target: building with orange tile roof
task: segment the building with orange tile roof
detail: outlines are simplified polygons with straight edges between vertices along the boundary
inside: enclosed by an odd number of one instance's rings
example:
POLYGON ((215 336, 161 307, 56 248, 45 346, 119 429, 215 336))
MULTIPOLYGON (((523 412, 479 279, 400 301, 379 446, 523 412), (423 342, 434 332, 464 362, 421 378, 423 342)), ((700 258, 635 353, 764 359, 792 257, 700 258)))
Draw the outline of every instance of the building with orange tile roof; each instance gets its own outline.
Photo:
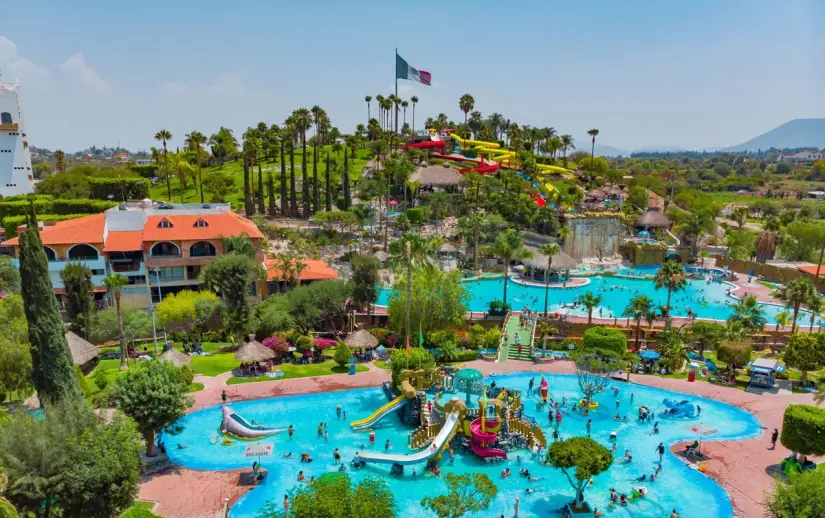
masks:
MULTIPOLYGON (((316 281, 337 279, 339 276, 326 262, 319 260, 299 259, 300 263, 305 265, 298 278, 302 284, 316 281)), ((283 272, 278 261, 274 259, 268 258, 263 261, 267 272, 267 279, 268 293, 273 293, 288 290, 288 280, 284 278, 283 272)))
MULTIPOLYGON (((92 270, 92 279, 97 292, 103 292, 103 278, 110 272, 125 274, 130 283, 122 291, 123 304, 147 308, 151 301, 157 303, 166 295, 186 289, 198 289, 198 277, 203 266, 224 253, 223 240, 227 237, 246 235, 260 249, 255 259, 264 262, 264 255, 261 249, 263 235, 253 222, 232 212, 227 204, 159 204, 146 200, 142 202, 122 204, 103 213, 42 226, 41 236, 49 263, 49 272, 56 295, 60 296, 64 288, 59 274, 69 261, 80 261, 92 270)), ((0 244, 11 249, 13 257, 17 256, 19 243, 16 237, 0 244)), ((265 296, 266 286, 262 283, 256 287, 256 296, 265 296)))

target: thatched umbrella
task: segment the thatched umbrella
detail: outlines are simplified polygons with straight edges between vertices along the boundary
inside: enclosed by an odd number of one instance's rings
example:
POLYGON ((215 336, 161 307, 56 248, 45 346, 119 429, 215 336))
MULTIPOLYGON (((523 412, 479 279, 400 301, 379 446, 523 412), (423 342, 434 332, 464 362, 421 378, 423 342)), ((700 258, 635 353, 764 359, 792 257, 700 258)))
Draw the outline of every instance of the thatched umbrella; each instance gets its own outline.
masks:
POLYGON ((261 343, 253 339, 241 346, 235 353, 235 358, 242 363, 254 363, 266 361, 275 358, 275 353, 261 343))
POLYGON ((352 349, 371 349, 377 347, 379 343, 378 339, 368 331, 364 329, 360 329, 353 333, 349 334, 345 340, 345 344, 352 349))
MULTIPOLYGON (((562 250, 553 255, 551 269, 567 270, 575 268, 579 262, 573 258, 562 250)), ((533 268, 546 269, 548 262, 548 256, 541 253, 539 249, 532 247, 525 247, 532 253, 532 257, 526 258, 521 260, 522 263, 533 268)))
POLYGON ((171 362, 174 366, 180 367, 184 365, 189 365, 192 363, 192 359, 187 355, 177 349, 171 346, 169 349, 160 355, 160 359, 171 362))
POLYGON ((66 337, 70 350, 74 365, 82 366, 89 362, 98 356, 99 350, 97 347, 70 331, 66 333, 66 337))
POLYGON ((422 161, 423 165, 419 165, 409 178, 409 183, 417 182, 423 187, 438 187, 442 188, 452 186, 457 186, 465 182, 457 169, 451 167, 446 163, 441 166, 431 166, 422 161))
POLYGON ((449 243, 445 243, 438 247, 437 252, 443 254, 457 254, 458 252, 457 248, 451 244, 449 243))
POLYGON ((670 224, 670 221, 667 215, 656 209, 649 209, 639 217, 636 223, 636 227, 657 228, 668 228, 670 224))

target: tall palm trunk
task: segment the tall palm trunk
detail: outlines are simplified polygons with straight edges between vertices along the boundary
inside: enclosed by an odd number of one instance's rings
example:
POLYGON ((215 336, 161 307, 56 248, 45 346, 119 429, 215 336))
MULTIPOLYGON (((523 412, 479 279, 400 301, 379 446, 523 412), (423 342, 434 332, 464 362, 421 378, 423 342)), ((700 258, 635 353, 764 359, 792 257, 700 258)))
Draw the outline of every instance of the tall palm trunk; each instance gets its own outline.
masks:
POLYGON ((548 311, 549 288, 549 267, 544 273, 545 290, 544 309, 544 314, 546 318, 548 311))
POLYGON ((287 191, 287 187, 288 185, 287 180, 285 158, 283 138, 280 142, 280 159, 281 163, 280 186, 280 211, 282 217, 286 217, 289 213, 289 207, 287 191))
POLYGON ((670 308, 672 292, 672 290, 669 286, 667 293, 666 312, 665 317, 668 321, 670 318, 670 308))
POLYGON ((125 338, 123 328, 121 308, 121 294, 119 290, 117 290, 114 295, 115 299, 117 319, 118 321, 118 326, 120 334, 120 363, 119 370, 123 371, 127 369, 126 355, 125 338))
MULTIPOLYGON (((164 161, 165 174, 166 178, 168 199, 172 200, 171 185, 168 164, 168 155, 166 142, 164 139, 163 143, 164 161)), ((183 193, 180 194, 183 196, 183 193)))
MULTIPOLYGON (((407 265, 407 280, 406 311, 405 319, 406 336, 406 340, 405 345, 410 343, 410 336, 411 332, 410 327, 411 303, 411 277, 412 265, 409 261, 407 265)), ((407 243, 407 247, 408 261, 410 253, 409 243, 407 243)))
POLYGON ((196 154, 197 156, 198 174, 198 180, 200 195, 200 201, 203 205, 205 199, 204 196, 204 191, 202 177, 202 170, 200 156, 200 145, 198 142, 196 154))
POLYGON ((415 135, 415 125, 414 121, 415 115, 415 103, 413 103, 412 108, 412 127, 413 135, 415 135))
POLYGON ((794 306, 793 311, 791 335, 793 335, 795 332, 797 324, 797 318, 800 306, 797 302, 794 306))
POLYGON ((329 153, 327 153, 326 156, 325 184, 325 192, 326 194, 325 207, 328 212, 332 211, 332 202, 331 179, 330 170, 329 153))
POLYGON ((290 145, 290 202, 291 216, 297 218, 298 214, 297 199, 296 184, 294 164, 294 145, 290 145))
POLYGON ((272 171, 270 170, 268 177, 268 212, 270 218, 274 218, 277 211, 275 197, 274 180, 272 171))
POLYGON ((641 319, 637 319, 639 320, 636 320, 636 326, 635 343, 635 347, 637 351, 639 350, 640 330, 640 325, 641 319))
POLYGON ((177 166, 180 185, 180 193, 181 203, 184 203, 184 192, 186 185, 183 173, 181 169, 181 163, 178 159, 177 166))
POLYGON ((301 131, 302 149, 302 217, 306 219, 310 218, 310 188, 308 172, 306 160, 307 160, 306 147, 306 131, 301 131))

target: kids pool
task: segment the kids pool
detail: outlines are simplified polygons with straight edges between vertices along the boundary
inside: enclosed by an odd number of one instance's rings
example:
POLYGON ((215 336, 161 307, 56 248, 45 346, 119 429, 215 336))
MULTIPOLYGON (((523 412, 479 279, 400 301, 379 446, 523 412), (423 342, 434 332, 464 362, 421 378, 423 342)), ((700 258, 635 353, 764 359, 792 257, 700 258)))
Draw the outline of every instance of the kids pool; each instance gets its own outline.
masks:
MULTIPOLYGON (((588 291, 602 296, 602 301, 592 314, 596 318, 620 318, 630 299, 637 295, 645 295, 652 299, 655 307, 664 306, 667 300, 667 291, 663 289, 656 290, 653 280, 639 278, 607 277, 597 275, 587 278, 590 282, 583 286, 563 288, 549 288, 548 311, 587 317, 587 311, 583 306, 572 307, 573 302, 588 291)), ((676 317, 687 317, 688 307, 699 318, 725 320, 733 313, 730 306, 738 301, 725 293, 732 285, 725 283, 710 283, 700 279, 689 279, 685 289, 673 294, 671 314, 676 317)), ((466 303, 469 311, 478 312, 487 311, 491 300, 502 300, 504 278, 464 281, 468 296, 466 303)), ((520 310, 527 305, 534 311, 544 311, 545 286, 527 285, 510 279, 507 288, 507 300, 514 310, 520 310)), ((768 324, 775 323, 775 316, 786 309, 782 306, 771 304, 762 304, 768 324)), ((377 305, 387 307, 392 290, 380 289, 377 305)), ((803 324, 808 324, 811 314, 803 309, 796 320, 803 324)), ((740 289, 732 293, 738 297, 744 295, 746 290, 740 289)))
MULTIPOLYGON (((675 508, 686 518, 727 518, 733 515, 731 503, 725 491, 711 479, 685 465, 668 451, 664 456, 662 472, 655 482, 635 482, 636 477, 652 473, 658 461, 657 446, 660 441, 667 445, 676 441, 697 439, 696 425, 715 428, 710 438, 716 440, 749 438, 762 433, 757 418, 742 410, 720 402, 633 384, 620 383, 618 410, 611 389, 595 398, 602 406, 590 414, 593 438, 608 447, 611 429, 618 434, 616 458, 609 470, 598 476, 585 494, 589 503, 606 512, 610 487, 628 495, 633 487, 644 486, 649 491, 646 497, 609 512, 608 516, 661 518, 675 508), (645 405, 661 413, 663 398, 686 399, 701 406, 701 417, 691 420, 677 420, 659 416, 660 434, 652 435, 652 424, 637 422, 637 407, 645 405), (631 452, 633 459, 628 465, 622 462, 625 449, 631 452), (617 412, 628 417, 627 423, 611 419, 617 412)), ((338 470, 332 458, 334 448, 339 448, 345 461, 352 459, 356 450, 368 443, 367 434, 350 431, 349 422, 367 416, 387 401, 382 389, 374 388, 267 399, 235 403, 230 406, 248 420, 255 420, 267 426, 294 426, 296 433, 292 441, 284 434, 254 442, 274 445, 273 455, 263 459, 263 467, 270 472, 265 483, 242 497, 231 507, 230 518, 254 518, 265 503, 273 499, 279 506, 285 494, 297 485, 296 475, 302 469, 307 478, 338 470), (329 422, 329 440, 316 436, 319 422, 329 422), (335 407, 340 404, 347 411, 347 421, 336 419, 335 407), (303 465, 298 458, 302 452, 308 452, 315 461, 303 465), (291 451, 292 459, 282 456, 291 451)), ((541 465, 527 450, 511 451, 508 459, 495 463, 485 463, 469 451, 457 450, 453 465, 445 455, 441 473, 483 472, 498 485, 499 492, 488 510, 479 516, 512 516, 515 497, 520 497, 520 517, 544 516, 571 500, 574 493, 561 472, 541 465), (529 482, 517 474, 523 466, 541 481, 529 482), (507 466, 515 473, 505 480, 498 475, 507 466), (529 487, 535 492, 528 494, 524 490, 529 487)), ((221 421, 221 408, 217 406, 191 413, 179 422, 184 427, 180 435, 164 437, 171 460, 184 467, 203 470, 224 470, 251 467, 252 460, 243 457, 248 441, 237 441, 228 447, 215 442, 221 421)), ((438 478, 424 478, 423 465, 407 466, 403 478, 389 477, 390 465, 372 465, 348 472, 356 481, 369 475, 385 478, 393 491, 401 516, 417 518, 434 516, 420 506, 421 497, 443 493, 444 483, 438 478)), ((408 438, 411 428, 402 425, 396 415, 390 415, 376 426, 377 448, 390 439, 393 453, 409 453, 408 438)), ((545 375, 550 385, 550 394, 556 401, 579 399, 580 395, 575 375, 545 375)), ((560 428, 562 439, 584 434, 587 417, 569 411, 560 428)), ((520 374, 494 377, 497 385, 526 391, 531 377, 538 383, 539 375, 520 374)), ((525 400, 525 415, 536 419, 549 438, 553 435, 546 411, 537 409, 535 396, 525 400)), ((452 395, 444 394, 442 403, 452 395)))

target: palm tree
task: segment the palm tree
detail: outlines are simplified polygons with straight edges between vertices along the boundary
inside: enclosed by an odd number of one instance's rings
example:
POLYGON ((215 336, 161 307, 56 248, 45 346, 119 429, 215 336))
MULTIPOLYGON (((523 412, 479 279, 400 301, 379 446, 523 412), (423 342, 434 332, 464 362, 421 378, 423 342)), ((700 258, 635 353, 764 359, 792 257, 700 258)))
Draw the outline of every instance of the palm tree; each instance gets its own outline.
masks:
MULTIPOLYGON (((815 320, 823 309, 823 298, 819 294, 816 289, 814 289, 810 299, 807 302, 808 309, 810 310, 811 314, 809 331, 812 331, 815 321, 815 320)), ((821 333, 821 326, 820 331, 821 333)))
POLYGON ((587 291, 584 295, 579 297, 579 301, 588 311, 588 324, 592 324, 592 315, 593 311, 598 305, 602 299, 602 295, 594 296, 591 291, 587 291))
POLYGON ((776 298, 785 302, 787 308, 793 308, 791 334, 795 333, 798 315, 801 305, 806 304, 812 299, 816 291, 812 283, 807 278, 798 278, 789 282, 777 290, 775 294, 776 298))
POLYGON ((776 344, 777 346, 779 328, 787 326, 790 322, 790 315, 787 311, 783 311, 776 315, 775 319, 776 321, 774 336, 773 348, 776 349, 776 344))
POLYGON ((459 106, 462 112, 464 112, 465 118, 465 126, 467 123, 467 117, 469 112, 473 110, 474 106, 474 98, 469 94, 465 94, 460 97, 459 102, 459 106))
POLYGON ((587 134, 592 137, 591 138, 591 166, 594 159, 594 154, 595 142, 596 138, 599 134, 599 130, 595 128, 588 130, 587 134))
POLYGON ((680 371, 684 363, 690 361, 688 350, 685 346, 685 334, 679 329, 673 328, 670 322, 666 322, 664 331, 662 335, 662 340, 660 352, 661 356, 660 363, 666 367, 669 371, 674 372, 680 371))
POLYGON ((444 191, 439 190, 430 194, 428 197, 428 202, 431 214, 435 222, 436 232, 436 236, 438 236, 439 226, 439 221, 441 214, 451 205, 451 197, 444 191))
POLYGON ((403 109, 403 123, 406 124, 406 110, 409 105, 408 101, 405 100, 401 102, 401 105, 403 109))
POLYGON ((184 203, 184 193, 187 187, 187 179, 191 178, 193 171, 193 169, 189 160, 184 152, 172 153, 172 161, 177 173, 180 186, 180 193, 181 203, 184 203))
POLYGON ((406 270, 406 303, 405 326, 405 334, 406 344, 410 344, 411 284, 412 280, 411 277, 413 269, 419 266, 429 264, 428 259, 431 253, 430 245, 426 239, 414 232, 406 232, 400 237, 398 241, 393 242, 390 247, 390 264, 397 268, 406 270))
POLYGON ((171 140, 172 136, 171 132, 165 129, 162 129, 154 135, 154 139, 162 142, 163 151, 165 166, 165 172, 167 187, 168 198, 171 200, 172 199, 171 188, 168 166, 167 149, 167 141, 171 140))
POLYGON ((758 303, 756 297, 752 296, 745 296, 738 300, 731 308, 735 313, 730 316, 728 320, 741 323, 744 328, 751 332, 757 332, 762 330, 766 323, 764 311, 758 303))
POLYGON ((697 321, 692 324, 689 329, 689 339, 697 345, 700 358, 703 358, 703 353, 706 348, 714 349, 722 339, 724 331, 724 326, 714 322, 697 321))
POLYGON ((636 323, 635 344, 636 351, 639 349, 640 329, 640 325, 642 318, 647 319, 653 311, 653 302, 649 297, 642 295, 638 295, 630 300, 629 304, 623 311, 622 316, 633 319, 636 323))
POLYGON ((658 269, 654 280, 656 289, 667 288, 667 299, 665 317, 670 321, 670 307, 671 297, 673 292, 685 289, 687 284, 684 270, 682 266, 674 261, 671 260, 666 262, 658 269))
POLYGON ((538 250, 543 254, 547 255, 547 267, 544 273, 545 290, 544 311, 544 315, 546 316, 548 312, 549 286, 549 273, 552 267, 553 256, 559 253, 560 249, 559 244, 554 243, 544 245, 538 250))
POLYGON ((54 154, 56 161, 55 167, 59 173, 65 171, 65 154, 61 149, 57 149, 54 154))
POLYGON ((564 134, 560 136, 561 148, 563 155, 563 166, 567 168, 567 159, 566 154, 569 149, 575 149, 574 140, 572 136, 568 134, 564 134))
POLYGON ((198 180, 200 195, 200 202, 204 204, 204 194, 202 178, 202 170, 200 157, 201 155, 201 146, 207 142, 205 135, 197 131, 193 131, 185 136, 187 145, 190 149, 195 148, 197 158, 198 176, 198 180))
POLYGON ((419 101, 419 98, 417 96, 413 96, 409 99, 412 105, 412 127, 413 133, 414 135, 416 131, 415 122, 415 109, 416 105, 419 101))
POLYGON ((368 121, 369 121, 371 117, 370 112, 370 105, 372 98, 373 97, 368 95, 366 96, 365 97, 365 102, 367 103, 368 113, 368 121))
POLYGON ((128 278, 124 275, 117 273, 111 273, 102 280, 109 293, 114 298, 120 336, 120 365, 119 370, 126 370, 127 367, 121 308, 121 296, 122 288, 128 284, 128 278))
POLYGON ((472 234, 473 238, 473 268, 476 273, 479 269, 478 258, 480 233, 485 223, 485 217, 483 213, 476 211, 466 217, 461 219, 461 221, 472 234))
POLYGON ((505 269, 503 295, 503 303, 506 304, 507 298, 507 286, 509 278, 509 265, 512 260, 529 258, 533 255, 524 247, 524 242, 522 236, 514 229, 508 229, 498 234, 493 244, 487 247, 487 252, 491 255, 498 257, 504 262, 505 269))

